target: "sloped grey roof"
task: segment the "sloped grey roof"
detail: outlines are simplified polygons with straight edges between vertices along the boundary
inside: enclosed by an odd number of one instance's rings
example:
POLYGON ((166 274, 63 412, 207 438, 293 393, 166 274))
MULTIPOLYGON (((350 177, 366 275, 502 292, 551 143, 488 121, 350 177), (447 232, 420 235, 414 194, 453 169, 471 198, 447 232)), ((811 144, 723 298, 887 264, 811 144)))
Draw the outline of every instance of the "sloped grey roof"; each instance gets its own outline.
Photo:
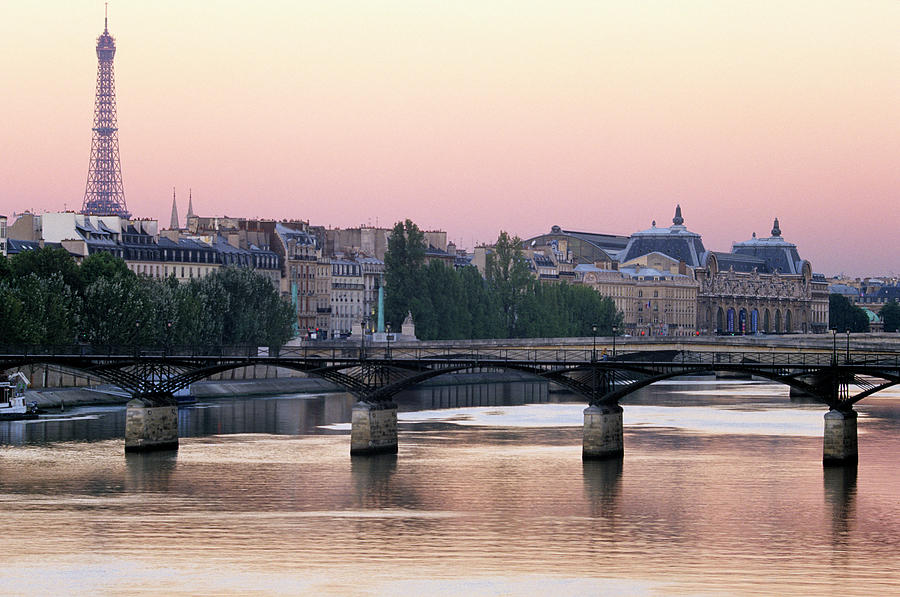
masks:
POLYGON ((291 240, 298 244, 317 246, 317 241, 315 236, 305 231, 293 229, 277 221, 275 228, 276 233, 281 237, 285 245, 291 240))
POLYGON ((798 274, 802 272, 803 262, 800 257, 795 244, 787 242, 782 238, 779 223, 776 217, 773 227, 771 236, 767 238, 757 238, 754 233, 754 237, 746 241, 733 243, 732 253, 760 258, 766 262, 769 272, 778 272, 786 274, 798 274))
POLYGON ((766 261, 760 258, 749 255, 721 252, 710 252, 716 256, 719 271, 726 271, 732 269, 736 272, 750 273, 755 269, 760 273, 772 273, 766 261))
POLYGON ((828 292, 831 294, 840 294, 846 296, 852 296, 854 297, 859 295, 859 290, 853 287, 843 284, 833 284, 828 287, 828 292))
POLYGON ((683 226, 673 226, 668 228, 654 228, 634 233, 631 237, 626 248, 618 256, 619 261, 624 262, 655 252, 661 253, 677 260, 682 261, 692 267, 700 267, 702 256, 706 252, 700 235, 689 231, 683 226))

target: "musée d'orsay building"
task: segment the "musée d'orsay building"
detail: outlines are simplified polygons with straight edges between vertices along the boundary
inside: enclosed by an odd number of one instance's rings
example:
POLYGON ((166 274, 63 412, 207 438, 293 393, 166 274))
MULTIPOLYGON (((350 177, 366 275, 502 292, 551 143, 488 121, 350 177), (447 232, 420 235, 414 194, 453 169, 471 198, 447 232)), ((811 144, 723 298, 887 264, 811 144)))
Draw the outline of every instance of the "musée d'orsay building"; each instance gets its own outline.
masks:
POLYGON ((783 238, 776 218, 770 236, 734 243, 730 252, 707 251, 700 235, 687 229, 678 205, 670 228, 653 226, 628 237, 568 231, 555 226, 547 233, 523 242, 527 257, 536 254, 570 266, 576 281, 591 286, 605 296, 609 296, 623 314, 625 333, 649 335, 792 333, 826 332, 828 325, 828 290, 824 276, 813 273, 809 262, 800 258, 797 247, 783 238))

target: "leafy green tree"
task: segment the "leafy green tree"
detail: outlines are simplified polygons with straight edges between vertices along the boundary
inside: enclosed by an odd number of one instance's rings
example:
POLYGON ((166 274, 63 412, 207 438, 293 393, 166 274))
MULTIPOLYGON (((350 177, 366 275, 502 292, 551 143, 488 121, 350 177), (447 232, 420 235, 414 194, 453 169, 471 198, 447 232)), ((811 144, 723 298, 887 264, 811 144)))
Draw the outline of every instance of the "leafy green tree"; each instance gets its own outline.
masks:
POLYGON ((24 251, 14 256, 10 261, 12 275, 17 278, 26 278, 30 273, 42 278, 48 278, 56 274, 60 275, 64 283, 75 292, 80 292, 82 288, 78 267, 71 255, 63 248, 44 247, 33 251, 24 251))
POLYGON ((99 278, 130 277, 136 276, 128 267, 125 261, 106 252, 97 252, 85 258, 79 267, 80 288, 86 288, 99 278))
POLYGON ((148 339, 153 336, 153 329, 157 324, 148 291, 148 286, 140 284, 136 277, 99 277, 85 289, 81 322, 83 331, 87 341, 95 345, 128 346, 149 346, 148 339))
POLYGON ((521 246, 521 240, 517 237, 510 237, 507 232, 501 231, 492 252, 487 255, 485 277, 492 292, 496 294, 502 314, 502 320, 505 327, 506 337, 513 337, 517 336, 516 330, 518 311, 522 303, 524 294, 534 282, 523 256, 521 246))
POLYGON ((900 327, 900 304, 895 300, 891 300, 882 307, 880 314, 884 324, 884 331, 889 332, 896 332, 900 327))
POLYGON ((10 285, 9 281, 0 279, 0 344, 13 345, 23 343, 21 335, 22 329, 24 308, 19 294, 15 288, 10 285))
POLYGON ((9 280, 12 276, 12 270, 10 262, 8 258, 4 255, 0 255, 0 281, 9 280))
POLYGON ((471 319, 465 309, 466 305, 460 277, 454 269, 439 261, 435 260, 423 268, 421 275, 422 287, 412 301, 412 313, 417 325, 417 335, 419 331, 419 321, 425 328, 421 337, 425 339, 458 339, 471 337, 471 319))
MULTIPOLYGON (((281 298, 278 292, 266 277, 245 268, 228 267, 219 270, 207 277, 209 284, 219 283, 233 308, 229 308, 217 305, 217 311, 224 312, 222 329, 225 344, 247 344, 257 346, 265 345, 279 347, 292 336, 293 313, 290 303, 281 298)), ((214 294, 208 294, 208 298, 215 298, 214 294)))
POLYGON ((840 332, 848 330, 852 332, 869 332, 869 319, 865 312, 860 308, 854 305, 843 295, 833 293, 829 295, 829 317, 830 327, 840 332))
MULTIPOLYGON (((424 265, 426 247, 423 234, 416 224, 408 219, 403 222, 396 223, 388 240, 388 246, 385 256, 385 322, 391 322, 397 329, 412 309, 413 298, 417 296, 421 283, 421 270, 424 265)), ((419 309, 423 308, 420 304, 419 309)))
POLYGON ((79 306, 80 302, 58 272, 41 277, 36 273, 31 273, 23 277, 17 278, 13 287, 15 295, 21 306, 20 317, 12 323, 18 327, 18 341, 27 344, 52 345, 71 344, 75 338, 75 329, 78 323, 79 306))
POLYGON ((490 290, 486 282, 475 267, 470 266, 458 270, 463 298, 465 302, 464 310, 468 314, 470 321, 470 338, 499 338, 505 333, 505 323, 501 317, 501 310, 495 295, 490 290))

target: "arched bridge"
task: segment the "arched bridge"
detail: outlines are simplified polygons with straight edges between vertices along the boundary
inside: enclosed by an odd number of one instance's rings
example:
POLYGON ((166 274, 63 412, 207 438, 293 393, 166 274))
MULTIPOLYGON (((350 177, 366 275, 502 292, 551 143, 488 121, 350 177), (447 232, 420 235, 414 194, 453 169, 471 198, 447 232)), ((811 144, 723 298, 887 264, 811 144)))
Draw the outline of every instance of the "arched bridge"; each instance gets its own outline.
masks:
POLYGON ((360 401, 375 404, 389 401, 398 393, 433 377, 460 372, 482 370, 516 370, 555 382, 583 396, 593 405, 614 404, 638 389, 677 376, 727 372, 758 376, 789 386, 836 410, 848 411, 858 401, 881 390, 900 383, 900 353, 853 353, 814 351, 780 352, 725 352, 673 350, 634 352, 610 356, 583 349, 404 349, 391 351, 383 347, 364 351, 354 345, 344 349, 285 349, 271 355, 243 347, 221 347, 168 351, 130 351, 77 346, 42 349, 8 349, 0 351, 0 371, 35 364, 46 364, 98 377, 152 403, 166 404, 175 392, 212 375, 239 368, 260 365, 290 369, 331 381, 356 396, 360 401))
MULTIPOLYGON (((391 399, 398 393, 433 377, 466 371, 513 370, 529 373, 561 385, 585 397, 590 406, 585 412, 585 455, 614 456, 621 453, 621 399, 639 389, 668 378, 714 372, 730 372, 765 378, 792 387, 831 409, 826 418, 826 458, 828 462, 829 416, 838 422, 833 439, 838 449, 833 460, 842 461, 856 459, 856 423, 853 405, 868 396, 900 382, 900 354, 887 352, 789 351, 757 351, 753 352, 661 350, 601 356, 589 349, 452 348, 432 349, 379 347, 374 349, 349 345, 344 348, 316 348, 284 349, 272 355, 255 349, 224 347, 184 350, 147 351, 100 349, 88 346, 45 349, 0 350, 0 371, 39 363, 82 372, 98 377, 129 391, 138 401, 130 402, 128 420, 138 434, 153 434, 160 425, 169 429, 169 439, 160 443, 165 447, 178 446, 173 393, 197 381, 228 370, 257 365, 286 368, 329 380, 355 395, 359 401, 352 424, 351 453, 396 451, 396 408, 391 399), (589 449, 589 427, 602 437, 600 450, 589 449), (607 449, 608 437, 613 437, 612 449, 607 449), (168 423, 160 423, 158 417, 164 415, 168 423)), ((157 444, 152 441, 132 449, 153 449, 157 444)), ((126 451, 129 434, 126 429, 126 451)))

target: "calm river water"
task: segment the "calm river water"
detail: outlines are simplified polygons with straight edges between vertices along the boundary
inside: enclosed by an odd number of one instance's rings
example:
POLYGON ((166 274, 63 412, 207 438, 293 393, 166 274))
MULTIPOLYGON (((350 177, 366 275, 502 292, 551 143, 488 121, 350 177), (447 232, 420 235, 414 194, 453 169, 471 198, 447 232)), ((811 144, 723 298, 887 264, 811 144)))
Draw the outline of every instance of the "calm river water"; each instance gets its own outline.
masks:
POLYGON ((785 387, 758 382, 716 382, 707 378, 656 385, 625 401, 625 456, 623 462, 581 462, 582 402, 567 394, 548 393, 545 385, 524 383, 429 388, 401 396, 400 453, 397 457, 349 458, 349 423, 352 399, 342 394, 219 400, 180 410, 181 447, 177 453, 123 456, 124 408, 75 409, 34 422, 0 422, 0 595, 471 595, 724 594, 870 595, 900 594, 900 392, 867 399, 859 407, 860 465, 849 469, 822 469, 823 407, 791 404, 785 387))

